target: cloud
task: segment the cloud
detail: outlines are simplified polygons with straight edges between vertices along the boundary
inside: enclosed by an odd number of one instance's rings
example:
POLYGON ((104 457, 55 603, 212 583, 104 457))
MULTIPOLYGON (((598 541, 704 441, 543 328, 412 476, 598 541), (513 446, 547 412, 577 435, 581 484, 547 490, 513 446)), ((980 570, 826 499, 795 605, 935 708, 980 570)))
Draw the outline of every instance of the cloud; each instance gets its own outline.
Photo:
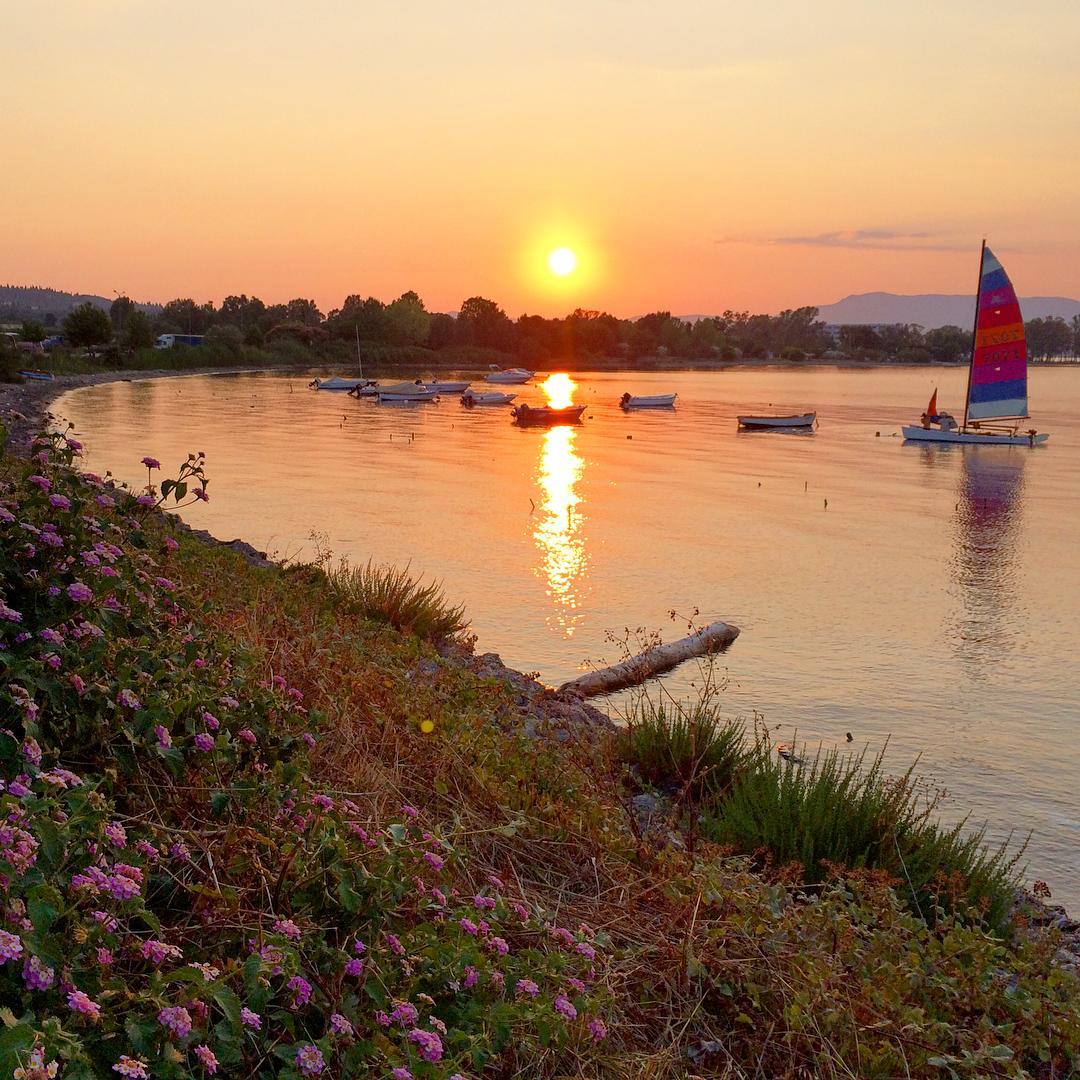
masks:
POLYGON ((882 228, 865 228, 825 232, 811 235, 777 237, 761 239, 733 238, 721 238, 717 243, 752 243, 776 246, 814 247, 863 250, 930 251, 964 251, 970 249, 970 243, 962 243, 949 239, 946 233, 907 231, 882 228))

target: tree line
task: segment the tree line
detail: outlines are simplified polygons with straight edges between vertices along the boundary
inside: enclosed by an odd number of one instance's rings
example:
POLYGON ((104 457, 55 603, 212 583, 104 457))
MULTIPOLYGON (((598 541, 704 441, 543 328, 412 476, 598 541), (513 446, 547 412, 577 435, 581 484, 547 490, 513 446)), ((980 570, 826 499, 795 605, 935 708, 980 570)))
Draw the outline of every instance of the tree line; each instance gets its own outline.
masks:
MULTIPOLYGON (((107 311, 89 301, 72 310, 61 323, 66 342, 75 347, 116 345, 128 349, 149 348, 162 333, 195 334, 227 351, 292 342, 316 349, 334 343, 360 343, 363 348, 484 349, 505 353, 531 365, 567 359, 665 357, 732 361, 742 358, 802 359, 825 356, 899 362, 963 361, 971 347, 971 332, 952 325, 928 330, 916 325, 849 325, 827 329, 815 307, 802 307, 771 315, 730 311, 690 322, 663 310, 626 320, 605 312, 580 308, 559 319, 526 314, 512 320, 496 302, 478 295, 465 300, 456 315, 428 311, 418 293, 410 290, 388 304, 373 296, 348 295, 340 306, 324 314, 313 300, 301 298, 270 305, 244 294, 227 296, 219 306, 178 297, 150 313, 124 295, 114 300, 107 311)), ((1053 316, 1027 322, 1029 353, 1034 359, 1080 354, 1080 315, 1069 322, 1053 316)), ((23 339, 41 341, 48 332, 41 324, 24 323, 23 339)))

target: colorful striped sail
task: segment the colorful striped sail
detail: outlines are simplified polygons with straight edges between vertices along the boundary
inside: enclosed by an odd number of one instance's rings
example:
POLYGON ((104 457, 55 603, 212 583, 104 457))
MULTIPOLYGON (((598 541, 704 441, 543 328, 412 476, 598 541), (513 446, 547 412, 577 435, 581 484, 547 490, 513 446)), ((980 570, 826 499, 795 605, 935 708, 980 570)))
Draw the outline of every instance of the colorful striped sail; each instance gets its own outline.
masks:
POLYGON ((1025 418, 1028 414, 1027 389, 1027 352, 1023 319, 1014 289, 1004 269, 988 247, 983 252, 967 412, 968 421, 1025 418))

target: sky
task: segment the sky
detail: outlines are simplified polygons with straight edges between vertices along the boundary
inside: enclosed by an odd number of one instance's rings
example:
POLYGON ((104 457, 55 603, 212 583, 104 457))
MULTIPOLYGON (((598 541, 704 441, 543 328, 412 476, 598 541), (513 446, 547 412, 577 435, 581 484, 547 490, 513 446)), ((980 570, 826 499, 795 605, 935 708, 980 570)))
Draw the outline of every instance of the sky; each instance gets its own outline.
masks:
POLYGON ((5 46, 0 82, 4 110, 0 180, 0 281, 162 301, 181 295, 218 302, 231 292, 259 296, 268 303, 309 296, 326 312, 354 292, 389 300, 413 288, 432 310, 454 310, 472 294, 493 298, 510 313, 562 314, 579 306, 632 316, 663 308, 682 314, 741 309, 770 312, 868 291, 967 293, 974 289, 979 241, 986 236, 1022 295, 1080 295, 1080 5, 1073 0, 907 2, 656 0, 392 2, 368 0, 0 0, 5 46), (559 279, 546 268, 546 253, 564 245, 578 253, 578 270, 559 279))

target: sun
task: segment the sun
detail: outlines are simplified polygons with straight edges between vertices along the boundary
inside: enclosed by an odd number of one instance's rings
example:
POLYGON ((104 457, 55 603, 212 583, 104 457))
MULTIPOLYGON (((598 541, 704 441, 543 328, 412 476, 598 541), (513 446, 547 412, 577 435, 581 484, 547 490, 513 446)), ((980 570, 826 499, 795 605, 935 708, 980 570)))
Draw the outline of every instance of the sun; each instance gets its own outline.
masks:
POLYGON ((564 277, 574 272, 578 261, 576 254, 570 249, 566 247, 561 247, 550 252, 547 258, 548 268, 557 276, 564 277))

